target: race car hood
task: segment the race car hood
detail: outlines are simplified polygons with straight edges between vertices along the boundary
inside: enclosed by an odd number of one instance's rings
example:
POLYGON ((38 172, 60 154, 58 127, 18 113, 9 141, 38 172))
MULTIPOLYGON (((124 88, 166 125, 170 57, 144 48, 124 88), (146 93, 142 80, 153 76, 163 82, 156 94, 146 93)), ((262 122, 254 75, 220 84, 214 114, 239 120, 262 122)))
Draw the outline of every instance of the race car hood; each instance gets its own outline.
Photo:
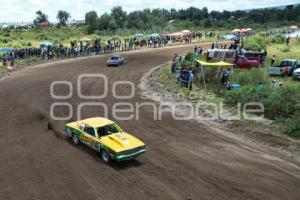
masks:
POLYGON ((112 134, 101 138, 101 142, 106 146, 115 152, 119 152, 128 150, 143 146, 145 145, 144 143, 135 137, 127 133, 115 133, 117 134, 112 134))

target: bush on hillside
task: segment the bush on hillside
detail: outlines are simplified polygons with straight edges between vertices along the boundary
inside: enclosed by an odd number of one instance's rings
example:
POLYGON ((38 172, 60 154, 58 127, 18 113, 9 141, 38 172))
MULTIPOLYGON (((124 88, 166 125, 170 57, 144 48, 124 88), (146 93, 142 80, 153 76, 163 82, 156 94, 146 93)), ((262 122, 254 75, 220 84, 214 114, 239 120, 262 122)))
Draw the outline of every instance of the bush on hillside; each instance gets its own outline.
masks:
POLYGON ((294 84, 286 84, 281 87, 276 89, 270 93, 270 95, 265 103, 266 109, 267 107, 268 113, 270 118, 276 119, 276 117, 281 116, 286 117, 294 115, 298 110, 299 112, 300 96, 300 85, 294 84))
POLYGON ((192 61, 193 57, 193 52, 189 51, 191 52, 188 52, 185 56, 185 60, 190 61, 192 61))
POLYGON ((230 79, 232 83, 237 83, 241 85, 241 86, 250 85, 256 85, 260 82, 264 84, 267 83, 267 76, 264 70, 265 69, 258 68, 254 68, 250 70, 237 70, 233 72, 230 76, 230 79))
POLYGON ((281 118, 276 121, 280 124, 281 124, 281 128, 283 132, 284 133, 292 137, 300 139, 300 116, 294 116, 290 118, 281 118))
POLYGON ((243 107, 243 105, 250 102, 254 102, 263 103, 265 110, 265 117, 270 119, 275 120, 280 123, 284 133, 288 134, 294 137, 300 137, 300 85, 288 83, 281 87, 273 90, 269 89, 269 85, 265 85, 264 89, 258 89, 257 87, 248 85, 238 90, 234 90, 228 91, 225 95, 225 103, 232 106, 236 106, 237 103, 241 103, 243 107))
POLYGON ((268 43, 283 44, 285 42, 285 38, 284 35, 281 34, 277 34, 272 36, 268 39, 268 43))
POLYGON ((245 37, 244 44, 244 48, 248 50, 257 51, 266 49, 267 45, 267 42, 265 38, 261 36, 255 35, 257 36, 246 38, 245 37))
POLYGON ((250 102, 255 102, 262 103, 267 100, 269 96, 271 91, 270 90, 268 87, 264 87, 263 89, 258 89, 257 87, 251 86, 245 86, 240 89, 236 90, 231 90, 225 93, 225 100, 226 104, 235 106, 237 103, 241 103, 243 105, 250 102))

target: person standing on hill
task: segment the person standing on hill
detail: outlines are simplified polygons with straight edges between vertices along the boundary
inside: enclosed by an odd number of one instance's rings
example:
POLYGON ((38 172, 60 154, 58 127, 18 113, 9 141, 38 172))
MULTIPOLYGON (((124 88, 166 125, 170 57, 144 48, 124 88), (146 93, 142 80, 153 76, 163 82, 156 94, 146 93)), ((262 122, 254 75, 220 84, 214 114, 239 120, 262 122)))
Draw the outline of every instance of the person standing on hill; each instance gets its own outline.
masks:
POLYGON ((289 45, 290 41, 290 36, 288 36, 286 40, 286 45, 289 45))
POLYGON ((273 55, 271 59, 271 66, 273 66, 276 60, 276 55, 273 55))
POLYGON ((188 81, 189 89, 190 90, 192 90, 192 85, 194 77, 194 76, 192 69, 189 73, 188 81))

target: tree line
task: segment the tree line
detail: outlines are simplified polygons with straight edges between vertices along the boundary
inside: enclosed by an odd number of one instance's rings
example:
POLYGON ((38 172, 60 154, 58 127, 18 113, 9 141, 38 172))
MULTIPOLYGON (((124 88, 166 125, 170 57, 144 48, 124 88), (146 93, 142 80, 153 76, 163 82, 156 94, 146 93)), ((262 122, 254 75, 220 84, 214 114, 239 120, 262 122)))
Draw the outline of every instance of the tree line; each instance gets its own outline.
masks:
MULTIPOLYGON (((148 9, 133 11, 128 13, 119 6, 112 8, 111 12, 98 15, 96 11, 91 11, 85 14, 86 29, 88 33, 93 33, 96 31, 105 31, 114 32, 125 28, 140 31, 152 31, 164 29, 168 25, 171 20, 177 20, 190 22, 195 26, 199 26, 207 28, 230 26, 237 26, 242 23, 246 25, 250 23, 261 24, 268 23, 291 22, 291 21, 296 22, 300 20, 300 5, 289 5, 283 8, 269 8, 249 10, 226 11, 228 10, 220 11, 211 11, 210 13, 206 7, 202 8, 190 7, 186 9, 169 9, 171 10, 163 9, 148 9)), ((58 12, 57 17, 60 26, 65 26, 67 22, 71 17, 69 13, 62 10, 58 12)), ((48 16, 40 11, 35 12, 37 16, 34 22, 35 25, 48 20, 48 16)))
POLYGON ((289 5, 284 8, 271 8, 248 10, 226 11, 211 11, 210 13, 206 7, 202 8, 191 7, 186 9, 178 9, 180 10, 172 9, 169 10, 165 9, 146 9, 127 13, 119 6, 112 9, 110 13, 105 13, 99 17, 95 11, 86 12, 85 19, 88 32, 91 33, 97 30, 105 30, 114 31, 125 28, 138 30, 142 31, 153 30, 156 28, 161 28, 166 27, 169 21, 174 20, 190 21, 197 26, 203 26, 209 29, 216 22, 223 26, 225 22, 244 21, 255 23, 275 23, 285 21, 300 21, 300 5, 289 5))

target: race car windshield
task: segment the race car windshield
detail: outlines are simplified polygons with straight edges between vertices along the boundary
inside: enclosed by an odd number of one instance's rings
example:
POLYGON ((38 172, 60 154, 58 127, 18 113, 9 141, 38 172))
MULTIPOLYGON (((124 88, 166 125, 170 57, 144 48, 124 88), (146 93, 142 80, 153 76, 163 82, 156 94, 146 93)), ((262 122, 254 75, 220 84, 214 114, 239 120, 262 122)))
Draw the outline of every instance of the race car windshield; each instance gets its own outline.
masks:
POLYGON ((118 60, 118 57, 111 57, 111 60, 118 60))
POLYGON ((101 137, 106 136, 112 134, 121 132, 121 130, 114 124, 110 124, 112 125, 105 125, 107 126, 97 128, 98 136, 101 137))

